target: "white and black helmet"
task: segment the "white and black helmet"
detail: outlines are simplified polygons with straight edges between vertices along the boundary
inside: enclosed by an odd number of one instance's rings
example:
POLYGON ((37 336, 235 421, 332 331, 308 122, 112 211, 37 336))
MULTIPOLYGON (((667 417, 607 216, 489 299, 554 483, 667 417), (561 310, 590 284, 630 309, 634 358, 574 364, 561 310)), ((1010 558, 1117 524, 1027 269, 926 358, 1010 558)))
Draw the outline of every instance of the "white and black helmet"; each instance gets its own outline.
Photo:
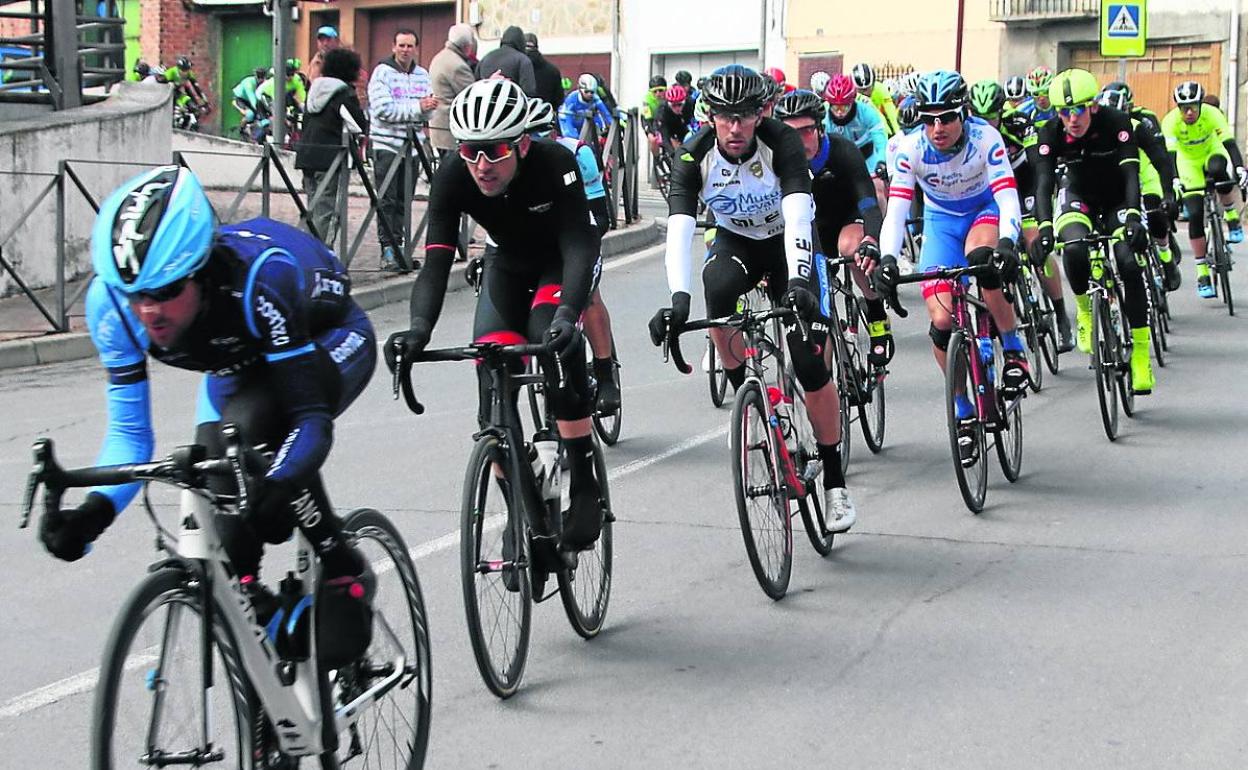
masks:
POLYGON ((554 109, 549 102, 538 97, 529 98, 528 117, 526 125, 526 131, 547 131, 553 128, 556 117, 554 109))
POLYGON ((809 80, 810 90, 817 94, 822 94, 826 88, 831 79, 831 75, 825 71, 817 71, 811 75, 809 80))
POLYGON ((1205 90, 1200 84, 1194 81, 1187 81, 1178 85, 1173 92, 1173 98, 1176 104, 1181 106, 1201 103, 1205 96, 1205 90))
POLYGON ((477 81, 462 91, 453 101, 450 108, 450 129, 453 137, 460 142, 509 141, 517 139, 525 133, 529 119, 529 105, 528 98, 518 84, 510 80, 498 78, 477 81))
POLYGON ((851 73, 852 79, 856 88, 861 89, 870 89, 874 87, 875 81, 875 74, 871 66, 866 63, 860 63, 853 66, 851 73))
POLYGON ((1021 76, 1016 75, 1009 78, 1003 83, 1003 88, 1006 98, 1012 100, 1019 100, 1027 97, 1026 86, 1026 80, 1021 76))
POLYGON ((596 78, 592 74, 584 73, 578 79, 578 90, 583 92, 596 93, 598 88, 598 83, 596 78))

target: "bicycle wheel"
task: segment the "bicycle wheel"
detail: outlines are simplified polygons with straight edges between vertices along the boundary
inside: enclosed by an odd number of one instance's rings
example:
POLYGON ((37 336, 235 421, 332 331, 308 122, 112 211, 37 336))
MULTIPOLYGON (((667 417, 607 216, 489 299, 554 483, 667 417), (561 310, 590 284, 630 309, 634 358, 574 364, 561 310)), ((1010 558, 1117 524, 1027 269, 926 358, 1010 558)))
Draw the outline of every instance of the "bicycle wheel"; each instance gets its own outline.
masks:
POLYGON ((721 364, 714 344, 708 337, 707 344, 707 364, 708 384, 712 404, 717 408, 722 407, 725 399, 728 382, 726 372, 721 364))
POLYGON ((561 602, 570 623, 577 634, 586 639, 591 639, 598 635, 604 624, 610 597, 613 557, 612 522, 610 495, 607 483, 607 471, 601 448, 594 445, 594 472, 601 485, 604 519, 600 536, 593 548, 577 553, 577 564, 574 570, 562 570, 556 574, 561 602))
MULTIPOLYGON (((545 385, 544 380, 529 384, 526 388, 533 431, 537 432, 547 425, 545 385)), ((540 367, 537 361, 537 356, 529 357, 526 367, 526 374, 540 373, 540 367)))
POLYGON ((1092 346, 1091 363, 1096 379, 1099 406, 1104 429, 1109 440, 1114 441, 1118 435, 1119 422, 1116 380, 1117 380, 1118 356, 1116 335, 1113 329, 1108 306, 1102 293, 1097 292, 1092 295, 1092 346))
POLYGON ((1168 347, 1164 320, 1164 316, 1161 310, 1161 296, 1164 292, 1164 288, 1158 284, 1160 274, 1151 258, 1146 263, 1144 279, 1147 287, 1148 309, 1148 316, 1153 354, 1159 367, 1166 367, 1165 352, 1168 347))
POLYGON ((791 575, 792 535, 787 489, 778 467, 778 451, 775 432, 770 424, 763 393, 758 382, 753 380, 746 383, 736 394, 731 417, 731 441, 735 498, 747 554, 756 578, 765 594, 775 601, 785 596, 791 575))
MULTIPOLYGON (((851 418, 849 394, 855 383, 851 354, 843 334, 830 334, 828 347, 831 357, 830 372, 837 390, 838 400, 840 440, 839 442, 842 474, 847 474, 852 446, 850 430, 851 426, 851 418)), ((789 376, 796 377, 791 371, 789 376)))
POLYGON ((532 599, 528 565, 528 540, 519 521, 520 512, 511 510, 511 495, 505 492, 514 486, 506 454, 497 437, 486 435, 477 440, 470 459, 465 480, 461 519, 461 577, 468 631, 477 666, 488 689, 500 698, 511 697, 518 688, 526 662, 531 626, 532 599))
POLYGON ((820 493, 822 489, 822 469, 819 463, 817 444, 806 407, 804 394, 791 369, 786 383, 792 404, 790 415, 791 429, 795 435, 796 452, 794 458, 798 472, 805 482, 804 495, 796 499, 808 538, 816 551, 823 557, 831 552, 834 536, 827 531, 820 493), (820 468, 818 473, 810 474, 811 468, 820 468))
MULTIPOLYGON (((214 622, 210 651, 205 651, 200 590, 192 585, 191 576, 178 568, 165 568, 147 575, 128 597, 117 617, 105 648, 92 714, 91 765, 94 770, 171 764, 200 765, 247 770, 253 768, 252 704, 256 702, 229 631, 221 622, 214 622), (206 687, 204 664, 205 652, 210 653, 214 687, 206 687)), ((223 618, 220 610, 214 607, 213 618, 223 618)))
POLYGON ((946 367, 946 403, 947 423, 956 477, 963 499, 969 510, 975 513, 981 512, 985 500, 987 485, 986 454, 987 450, 985 426, 979 415, 960 421, 956 412, 956 395, 962 394, 974 395, 977 391, 970 359, 973 348, 962 331, 955 331, 949 343, 946 367), (971 455, 964 462, 960 445, 960 437, 964 431, 969 433, 973 443, 971 455))
POLYGON ((1040 324, 1034 303, 1033 287, 1028 276, 1021 272, 1014 290, 1014 304, 1016 319, 1016 329, 1024 345, 1024 351, 1029 371, 1029 386, 1033 392, 1039 392, 1043 384, 1043 365, 1039 328, 1040 324))
POLYGON ((872 454, 877 454, 882 450, 886 425, 884 383, 885 367, 872 367, 868 362, 871 346, 871 341, 864 305, 855 295, 847 304, 847 317, 854 326, 850 329, 854 337, 854 351, 850 354, 854 362, 855 377, 847 383, 856 389, 856 398, 858 418, 865 443, 872 454))
POLYGON ((396 661, 402 660, 404 673, 397 685, 379 696, 340 737, 336 760, 341 766, 360 757, 364 766, 400 767, 415 770, 423 766, 429 737, 431 709, 431 662, 428 619, 418 575, 403 538, 389 519, 375 509, 358 509, 345 516, 342 527, 367 560, 378 580, 375 599, 372 641, 363 659, 337 672, 334 690, 336 712, 344 708, 375 684, 376 679, 389 675, 396 661))
POLYGON ((1056 312, 1051 299, 1042 287, 1037 295, 1039 304, 1038 311, 1041 323, 1041 352, 1049 372, 1055 375, 1058 373, 1060 364, 1057 343, 1057 329, 1056 312))
POLYGON ((1216 276, 1223 302, 1227 307, 1229 315, 1235 316, 1233 295, 1230 282, 1231 264, 1231 256, 1224 239, 1224 235, 1220 234, 1218 238, 1220 242, 1215 262, 1216 276))
MULTIPOLYGON (((1135 396, 1133 388, 1133 376, 1130 364, 1133 347, 1131 332, 1121 310, 1125 305, 1122 295, 1116 291, 1117 302, 1110 309, 1116 354, 1116 378, 1122 412, 1129 418, 1135 415, 1135 396)), ((1115 289, 1121 290, 1121 282, 1115 289)))
MULTIPOLYGON (((611 412, 604 413, 595 408, 592 415, 592 423, 596 432, 601 440, 609 446, 614 446, 619 440, 622 421, 622 397, 620 406, 611 412)), ((594 398, 596 402, 596 384, 592 363, 587 363, 588 373, 591 383, 595 383, 591 390, 594 394, 594 398)), ((619 367, 617 363, 614 368, 615 376, 619 382, 619 367)))
MULTIPOLYGON (((1004 412, 998 424, 994 441, 1000 466, 1005 477, 1009 482, 1014 483, 1019 479, 1021 472, 1023 445, 1023 421, 1022 414, 1023 398, 1005 399, 999 386, 996 392, 996 403, 1004 412)), ((996 371, 1002 371, 1003 360, 999 351, 1000 347, 997 343, 997 354, 996 371)))

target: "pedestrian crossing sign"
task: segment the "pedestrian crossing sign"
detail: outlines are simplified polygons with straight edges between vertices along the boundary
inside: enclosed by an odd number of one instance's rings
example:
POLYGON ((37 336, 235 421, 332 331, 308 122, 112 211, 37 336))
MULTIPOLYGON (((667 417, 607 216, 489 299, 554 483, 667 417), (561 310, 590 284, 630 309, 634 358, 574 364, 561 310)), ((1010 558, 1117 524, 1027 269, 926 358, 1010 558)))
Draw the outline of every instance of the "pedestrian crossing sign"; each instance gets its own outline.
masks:
POLYGON ((1137 57, 1144 56, 1147 36, 1146 31, 1147 22, 1146 0, 1102 0, 1100 15, 1100 51, 1103 56, 1112 57, 1137 57))

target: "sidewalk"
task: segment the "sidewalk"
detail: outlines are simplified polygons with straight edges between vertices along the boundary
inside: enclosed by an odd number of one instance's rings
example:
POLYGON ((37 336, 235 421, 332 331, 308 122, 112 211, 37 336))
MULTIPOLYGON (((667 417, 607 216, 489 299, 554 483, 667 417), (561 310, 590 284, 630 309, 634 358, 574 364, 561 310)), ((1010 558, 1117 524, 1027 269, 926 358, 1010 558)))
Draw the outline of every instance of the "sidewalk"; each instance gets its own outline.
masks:
MULTIPOLYGON (((0 370, 92 357, 96 352, 85 329, 81 298, 70 310, 72 332, 61 334, 47 332, 49 325, 27 297, 20 295, 0 299, 0 370)), ((396 301, 407 301, 416 273, 400 276, 379 271, 379 256, 374 227, 370 225, 370 232, 350 268, 353 286, 352 296, 363 309, 370 310, 396 301)), ((655 220, 645 220, 627 228, 610 232, 603 239, 602 252, 605 259, 650 247, 661 241, 661 231, 655 220)), ((270 213, 272 218, 294 224, 297 209, 288 197, 273 195, 270 213)), ((349 214, 353 237, 367 208, 367 198, 360 200, 353 197, 349 214)), ((260 195, 254 193, 241 205, 236 221, 259 215, 260 195)), ((461 277, 464 265, 458 262, 453 269, 448 291, 458 291, 468 287, 461 277)), ((214 204, 224 210, 233 199, 234 194, 227 192, 209 192, 214 204)), ((71 297, 85 285, 88 276, 67 283, 66 296, 71 297)), ((53 288, 35 292, 45 304, 52 306, 53 288)), ((424 202, 416 202, 413 207, 413 223, 417 223, 424 212, 424 202)), ((470 249, 470 256, 479 253, 482 247, 474 244, 470 249)), ((424 253, 419 246, 413 254, 418 258, 424 253)))

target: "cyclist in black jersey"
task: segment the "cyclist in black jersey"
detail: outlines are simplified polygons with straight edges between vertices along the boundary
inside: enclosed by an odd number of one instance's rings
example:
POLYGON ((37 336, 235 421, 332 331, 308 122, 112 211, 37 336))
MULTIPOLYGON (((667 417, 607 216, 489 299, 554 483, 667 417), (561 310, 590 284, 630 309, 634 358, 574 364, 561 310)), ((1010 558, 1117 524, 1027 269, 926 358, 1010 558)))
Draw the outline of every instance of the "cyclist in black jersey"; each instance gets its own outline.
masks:
POLYGON ((658 111, 656 119, 657 127, 666 152, 674 151, 683 141, 694 118, 694 103, 685 87, 680 85, 673 85, 665 91, 663 102, 658 111))
MULTIPOLYGON (((591 216, 574 153, 554 141, 533 139, 526 133, 529 111, 527 97, 516 83, 502 78, 476 81, 457 96, 450 107, 450 129, 459 149, 439 166, 430 191, 425 265, 411 291, 411 329, 392 334, 384 353, 392 367, 397 345, 408 358, 426 348, 441 311, 462 214, 468 214, 486 230, 498 249, 484 264, 473 330, 473 340, 511 344, 546 340, 553 353, 575 363, 583 360, 583 339, 577 325, 590 297, 600 250, 600 237, 591 216)), ((594 475, 588 376, 584 365, 563 366, 566 381, 560 384, 551 366, 546 368, 548 393, 570 464, 571 511, 561 536, 565 548, 587 548, 597 539, 601 528, 600 485, 594 475)), ((486 424, 491 401, 489 376, 479 369, 480 421, 486 424)))
MULTIPOLYGON (((658 346, 669 333, 678 334, 689 317, 692 261, 691 247, 699 198, 704 201, 716 222, 716 234, 708 249, 702 275, 708 317, 723 317, 735 313, 737 300, 765 278, 774 303, 786 303, 811 322, 807 340, 795 328, 786 335, 795 372, 805 392, 807 407, 823 465, 825 506, 830 532, 845 532, 853 523, 856 515, 841 472, 839 399, 822 354, 830 324, 821 314, 812 272, 812 204, 809 166, 800 136, 780 121, 762 117, 766 101, 773 97, 773 90, 756 71, 740 65, 730 65, 712 73, 701 95, 711 109, 711 121, 679 149, 673 168, 670 194, 666 260, 672 307, 659 310, 650 323, 651 340, 658 346)), ((729 380, 738 389, 745 380, 744 364, 731 344, 732 332, 715 328, 710 333, 729 380)))
POLYGON ((1133 253, 1147 249, 1149 234, 1140 213, 1139 154, 1131 121, 1125 113, 1095 104, 1099 88, 1095 76, 1085 70, 1074 69, 1061 72, 1050 85, 1050 100, 1058 107, 1058 119, 1047 122, 1039 131, 1037 153, 1037 211, 1041 232, 1036 241, 1037 255, 1044 258, 1054 249, 1054 231, 1064 244, 1063 259, 1068 281, 1076 296, 1079 351, 1091 353, 1091 300, 1087 293, 1090 274, 1088 245, 1073 242, 1095 231, 1119 236, 1113 250, 1126 294, 1125 313, 1132 331, 1133 345, 1131 366, 1135 393, 1150 394, 1155 384, 1151 361, 1146 288, 1142 270, 1133 253), (1053 198, 1059 161, 1066 169, 1061 188, 1057 192, 1057 218, 1054 222, 1053 198))
POLYGON ((825 101, 812 91, 797 89, 781 97, 775 109, 775 116, 797 132, 802 140, 812 175, 812 196, 815 206, 816 258, 825 253, 823 248, 834 247, 839 256, 855 255, 859 263, 852 270, 855 282, 864 296, 871 343, 869 359, 873 365, 886 365, 893 356, 893 341, 884 302, 871 286, 867 274, 874 269, 880 258, 878 242, 883 216, 878 205, 873 180, 861 160, 862 156, 855 144, 847 139, 826 133, 824 122, 826 112, 825 101))

